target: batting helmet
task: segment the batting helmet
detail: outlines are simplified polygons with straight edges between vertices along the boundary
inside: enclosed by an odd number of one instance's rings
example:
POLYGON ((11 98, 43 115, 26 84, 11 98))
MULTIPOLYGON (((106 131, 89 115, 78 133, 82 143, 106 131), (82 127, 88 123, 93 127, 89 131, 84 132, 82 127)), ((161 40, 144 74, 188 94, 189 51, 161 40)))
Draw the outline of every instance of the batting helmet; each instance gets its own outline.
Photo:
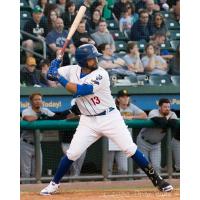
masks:
POLYGON ((87 64, 87 60, 92 58, 96 58, 101 56, 103 55, 99 53, 94 45, 90 44, 85 44, 80 46, 76 49, 75 56, 76 60, 81 67, 85 67, 87 64))

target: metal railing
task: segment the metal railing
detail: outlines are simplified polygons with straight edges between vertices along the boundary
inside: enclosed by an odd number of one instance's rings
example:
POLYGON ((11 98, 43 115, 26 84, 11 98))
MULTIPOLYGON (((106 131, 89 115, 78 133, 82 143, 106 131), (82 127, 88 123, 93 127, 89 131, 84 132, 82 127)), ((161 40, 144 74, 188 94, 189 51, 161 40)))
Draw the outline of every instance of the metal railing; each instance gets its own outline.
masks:
MULTIPOLYGON (((48 181, 52 179, 52 177, 42 177, 40 173, 41 171, 41 164, 40 153, 41 149, 40 140, 40 134, 41 134, 40 130, 64 130, 74 128, 76 128, 78 124, 78 120, 43 120, 30 122, 21 120, 20 124, 20 128, 23 129, 28 129, 35 130, 35 145, 36 165, 36 169, 35 178, 22 178, 19 180, 24 181, 37 181, 35 182, 39 183, 42 181, 48 181)), ((75 179, 82 180, 104 180, 116 178, 135 178, 147 176, 144 174, 132 174, 133 170, 131 168, 133 167, 131 163, 128 164, 128 174, 126 175, 109 175, 108 172, 107 154, 108 150, 108 140, 104 136, 102 146, 103 151, 102 160, 103 160, 102 167, 102 175, 87 176, 69 177, 65 176, 62 180, 71 180, 75 179)), ((166 176, 171 179, 173 175, 175 176, 180 174, 178 173, 173 173, 173 165, 172 156, 171 141, 172 137, 171 128, 167 128, 167 173, 161 173, 162 176, 166 176)), ((125 120, 126 126, 127 124, 129 128, 153 128, 157 127, 152 120, 146 119, 136 119, 132 120, 125 120)))
POLYGON ((27 51, 43 59, 46 59, 47 55, 46 57, 46 53, 47 47, 46 49, 46 44, 45 40, 44 40, 33 35, 25 31, 21 30, 20 29, 20 33, 23 35, 25 35, 31 38, 32 39, 38 40, 38 41, 42 43, 43 49, 43 54, 40 54, 36 52, 24 47, 22 45, 19 47, 25 51, 27 51))

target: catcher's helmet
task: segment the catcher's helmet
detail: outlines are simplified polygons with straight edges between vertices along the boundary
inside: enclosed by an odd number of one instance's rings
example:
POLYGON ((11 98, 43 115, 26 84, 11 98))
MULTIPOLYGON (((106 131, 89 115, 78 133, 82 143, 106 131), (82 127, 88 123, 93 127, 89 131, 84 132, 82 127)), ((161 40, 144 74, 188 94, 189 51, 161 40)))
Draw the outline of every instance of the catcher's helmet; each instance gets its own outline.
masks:
POLYGON ((83 67, 87 66, 87 63, 86 63, 88 59, 95 58, 102 56, 103 55, 99 53, 94 45, 90 44, 85 44, 80 46, 76 49, 75 56, 76 60, 81 67, 83 67))

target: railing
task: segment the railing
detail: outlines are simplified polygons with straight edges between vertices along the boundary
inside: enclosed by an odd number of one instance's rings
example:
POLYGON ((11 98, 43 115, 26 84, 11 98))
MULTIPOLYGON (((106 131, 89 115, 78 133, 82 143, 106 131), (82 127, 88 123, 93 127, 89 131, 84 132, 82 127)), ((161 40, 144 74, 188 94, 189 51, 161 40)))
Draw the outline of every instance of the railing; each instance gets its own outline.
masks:
POLYGON ((22 30, 20 30, 20 33, 23 35, 25 35, 33 39, 37 40, 42 43, 43 47, 43 55, 29 49, 22 46, 19 47, 25 51, 27 51, 43 59, 46 59, 47 55, 46 57, 46 44, 45 40, 44 40, 33 35, 29 33, 22 30))
MULTIPOLYGON (((51 177, 41 177, 41 168, 40 170, 41 165, 40 152, 41 148, 40 143, 40 130, 64 130, 72 128, 76 128, 78 124, 78 120, 41 120, 39 121, 32 121, 34 122, 22 121, 20 123, 20 128, 23 129, 30 129, 35 130, 35 137, 36 171, 36 177, 34 178, 21 178, 21 181, 28 180, 35 180, 39 184, 42 180, 43 181, 51 180, 51 177)), ((145 176, 141 174, 135 174, 131 173, 132 169, 131 171, 132 164, 129 163, 128 168, 130 173, 127 175, 108 175, 107 153, 108 149, 108 140, 105 138, 103 138, 103 156, 102 161, 103 159, 102 170, 102 175, 90 176, 67 177, 63 177, 63 180, 73 179, 84 180, 94 180, 101 179, 103 180, 115 178, 133 178, 145 176)), ((167 173, 160 175, 167 176, 172 179, 172 175, 178 175, 175 173, 173 173, 173 169, 172 164, 173 166, 172 157, 171 140, 172 137, 171 128, 167 128, 167 173)), ((126 126, 127 124, 129 128, 143 128, 145 127, 150 128, 157 127, 152 120, 136 119, 134 120, 125 120, 126 126)))

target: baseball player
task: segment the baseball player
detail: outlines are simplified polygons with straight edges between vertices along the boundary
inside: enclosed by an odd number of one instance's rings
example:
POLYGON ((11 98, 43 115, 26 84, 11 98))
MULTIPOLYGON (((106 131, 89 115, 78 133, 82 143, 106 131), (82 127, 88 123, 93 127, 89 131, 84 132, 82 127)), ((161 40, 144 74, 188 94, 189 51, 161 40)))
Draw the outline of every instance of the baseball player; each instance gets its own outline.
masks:
POLYGON ((70 146, 66 153, 61 159, 56 172, 52 180, 47 187, 41 190, 40 195, 49 195, 55 193, 58 189, 62 178, 73 162, 78 159, 83 152, 93 143, 103 136, 105 136, 112 140, 126 155, 127 157, 131 157, 144 171, 150 179, 156 188, 157 186, 160 191, 168 192, 173 190, 173 187, 163 179, 159 175, 137 147, 135 143, 133 143, 132 138, 120 113, 116 108, 114 100, 111 94, 109 77, 107 72, 103 68, 99 67, 97 58, 102 55, 97 50, 95 46, 91 44, 86 44, 76 48, 75 57, 78 65, 66 66, 58 68, 62 60, 56 59, 52 61, 47 75, 49 80, 58 81, 67 90, 72 93, 76 100, 77 105, 81 113, 80 121, 70 145, 70 146))
POLYGON ((166 128, 167 126, 172 124, 173 126, 173 120, 177 119, 177 117, 175 113, 171 111, 170 106, 170 101, 169 99, 161 98, 158 103, 159 107, 158 109, 151 110, 148 116, 148 118, 153 120, 155 123, 159 125, 159 128, 142 128, 137 138, 137 143, 138 147, 150 161, 151 161, 152 165, 156 171, 160 171, 161 157, 161 142, 165 135, 167 130, 166 128))

